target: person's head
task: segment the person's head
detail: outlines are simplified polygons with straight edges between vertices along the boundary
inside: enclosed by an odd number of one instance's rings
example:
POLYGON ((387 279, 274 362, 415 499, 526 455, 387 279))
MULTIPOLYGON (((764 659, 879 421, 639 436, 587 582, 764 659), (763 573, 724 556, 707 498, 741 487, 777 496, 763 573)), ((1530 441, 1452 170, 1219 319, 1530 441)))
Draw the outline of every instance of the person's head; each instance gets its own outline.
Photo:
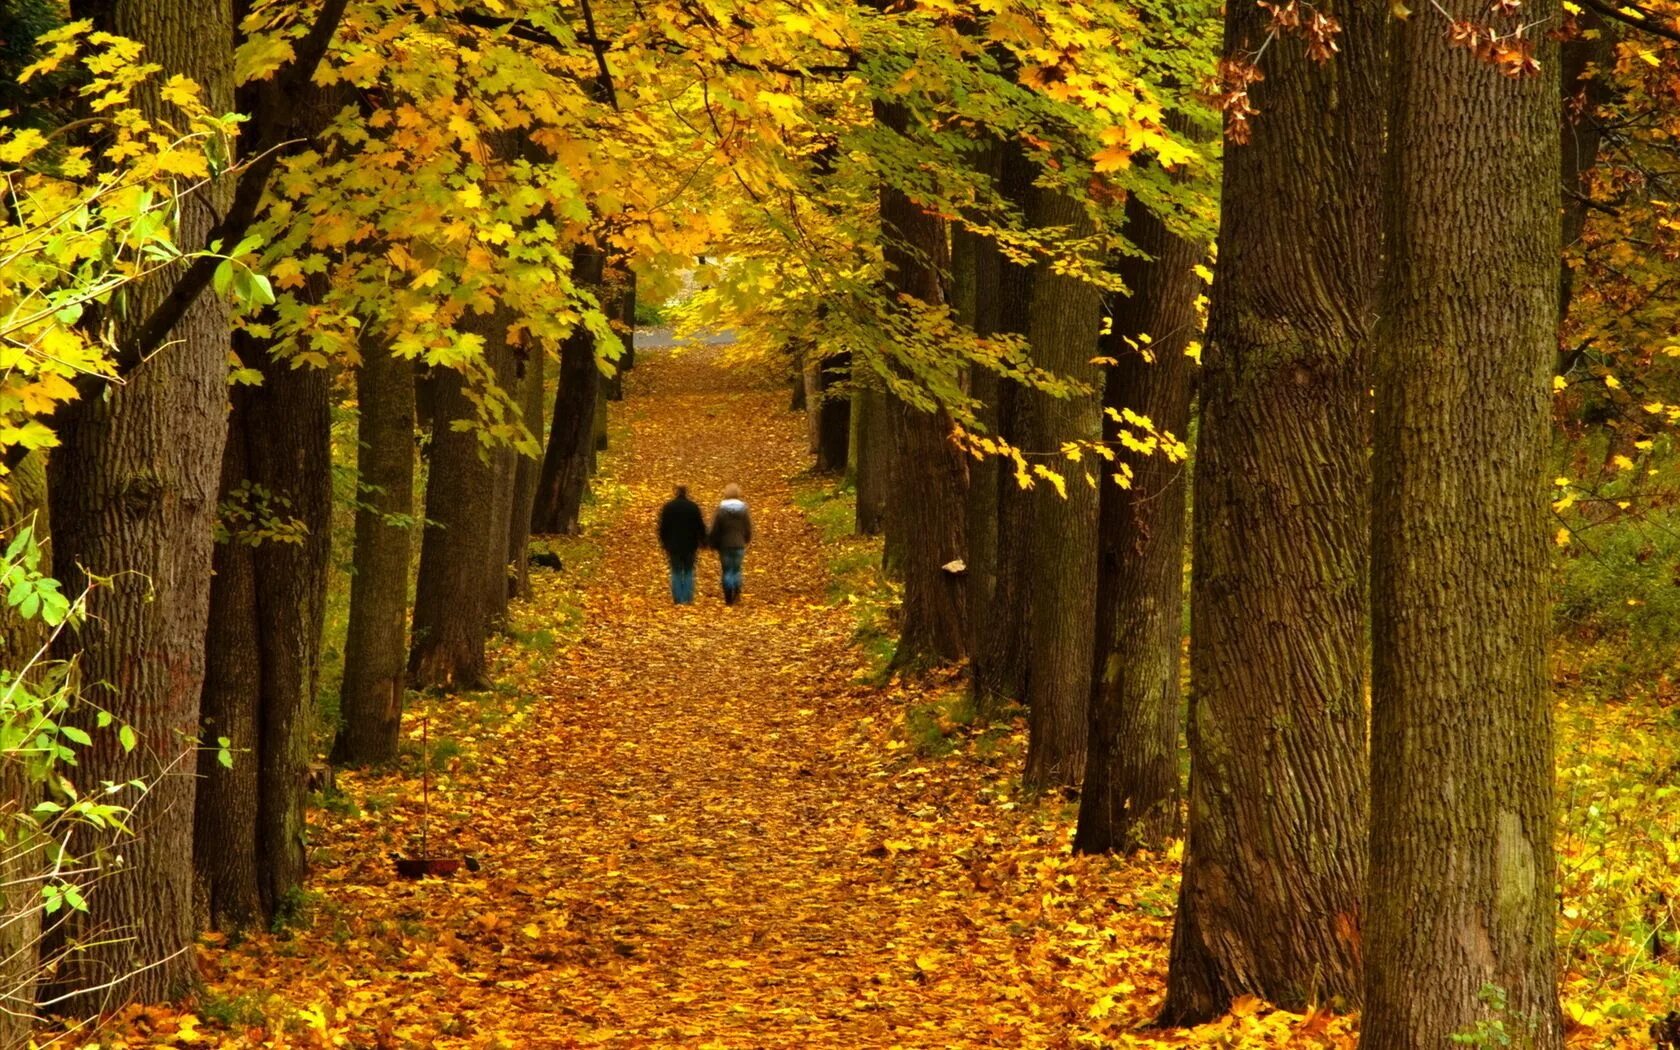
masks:
POLYGON ((737 500, 741 499, 742 494, 739 485, 731 483, 725 486, 722 493, 722 498, 727 500, 732 499, 737 500))
POLYGON ((688 496, 688 489, 686 485, 682 484, 677 484, 675 487, 675 498, 680 499, 686 499, 688 496))

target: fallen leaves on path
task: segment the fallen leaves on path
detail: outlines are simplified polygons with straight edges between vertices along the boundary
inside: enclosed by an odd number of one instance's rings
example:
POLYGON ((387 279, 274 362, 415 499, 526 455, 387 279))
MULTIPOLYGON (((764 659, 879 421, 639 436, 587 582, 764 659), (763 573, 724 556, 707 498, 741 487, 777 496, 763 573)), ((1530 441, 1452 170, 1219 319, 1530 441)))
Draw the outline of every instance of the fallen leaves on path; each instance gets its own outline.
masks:
POLYGON ((430 717, 436 764, 431 821, 434 850, 474 856, 480 870, 413 883, 394 878, 389 856, 415 848, 421 819, 416 767, 341 777, 342 799, 315 814, 312 888, 285 929, 238 941, 207 937, 200 954, 209 992, 190 1012, 148 1006, 122 1014, 103 1038, 105 1046, 886 1048, 1123 1046, 1352 1047, 1352 1019, 1278 1012, 1248 998, 1218 1022, 1183 1032, 1148 1028, 1160 1004, 1176 889, 1176 853, 1125 859, 1072 856, 1070 807, 1020 802, 1014 788, 1024 737, 1019 725, 956 741, 953 754, 930 758, 905 731, 904 712, 959 688, 952 678, 867 686, 849 612, 826 599, 828 550, 792 501, 794 479, 806 468, 802 420, 784 410, 783 392, 724 374, 708 349, 642 355, 602 487, 604 509, 559 574, 543 574, 498 657, 498 688, 480 695, 425 700, 414 714, 430 717), (703 561, 699 604, 672 608, 651 522, 673 483, 686 482, 707 509, 725 482, 742 484, 756 520, 742 606, 722 606, 713 558, 703 561))

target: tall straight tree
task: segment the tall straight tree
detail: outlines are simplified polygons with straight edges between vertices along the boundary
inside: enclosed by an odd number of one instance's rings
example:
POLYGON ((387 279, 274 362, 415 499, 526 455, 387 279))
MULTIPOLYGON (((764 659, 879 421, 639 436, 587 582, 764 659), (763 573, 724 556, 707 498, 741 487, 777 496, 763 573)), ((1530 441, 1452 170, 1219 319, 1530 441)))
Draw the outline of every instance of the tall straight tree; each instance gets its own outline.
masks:
MULTIPOLYGON (((1012 465, 999 462, 994 470, 981 470, 978 475, 995 486, 996 539, 991 552, 990 610, 983 618, 982 644, 972 655, 973 690, 979 711, 993 715, 1009 702, 1025 700, 1032 653, 1029 636, 1032 619, 1031 596, 1027 572, 1034 492, 1021 488, 1012 465)), ((995 286, 989 293, 995 302, 995 332, 1027 335, 1034 279, 1033 268, 999 258, 995 286)), ((995 420, 997 437, 1017 447, 1025 445, 1031 419, 1031 392, 1019 381, 1000 375, 995 388, 995 420)), ((1019 142, 1005 141, 1000 148, 998 187, 1002 196, 1024 214, 1032 199, 1037 170, 1019 142)))
MULTIPOLYGON (((469 393, 467 376, 453 369, 436 368, 430 377, 433 421, 420 560, 413 614, 408 676, 415 687, 446 686, 474 689, 485 683, 485 648, 493 616, 487 577, 494 547, 505 547, 508 534, 506 524, 492 543, 485 518, 496 499, 497 474, 474 426, 478 409, 469 393)), ((477 326, 486 338, 486 360, 493 362, 498 351, 488 345, 506 335, 491 315, 480 315, 477 326)))
POLYGON ((222 766, 215 747, 199 751, 199 796, 196 809, 195 863, 214 926, 226 930, 266 924, 286 895, 301 886, 306 867, 304 809, 331 545, 332 493, 330 378, 326 370, 275 359, 270 346, 241 334, 234 342, 245 364, 262 374, 261 385, 236 388, 222 474, 225 538, 216 551, 202 708, 203 739, 227 738, 237 757, 231 768, 222 766))
MULTIPOLYGON (((576 531, 593 451, 595 412, 601 381, 593 332, 580 324, 573 329, 562 345, 558 382, 551 418, 548 442, 540 469, 530 530, 536 534, 562 534, 576 531)), ((602 291, 605 255, 593 245, 579 245, 573 252, 573 280, 579 287, 602 291)))
MULTIPOLYGON (((901 550, 904 591, 900 637, 894 660, 899 667, 927 661, 961 659, 967 651, 963 574, 951 568, 963 562, 967 464, 950 436, 950 418, 943 409, 924 410, 896 397, 887 399, 892 443, 892 503, 887 521, 889 545, 901 550)), ((942 270, 948 259, 945 220, 918 205, 900 188, 884 181, 880 189, 880 216, 888 286, 896 296, 935 306, 944 303, 942 270)), ((909 114, 902 104, 876 101, 876 119, 884 127, 902 137, 908 129, 909 114)))
MULTIPOLYGON (((971 659, 978 662, 987 642, 996 583, 1000 460, 999 456, 970 461, 966 510, 967 574, 967 596, 971 659)), ((998 290, 1004 258, 993 241, 962 226, 952 230, 952 285, 958 319, 982 338, 996 332, 998 327, 998 290)), ((976 403, 976 420, 989 434, 997 434, 999 376, 995 371, 977 366, 971 369, 968 390, 976 403)), ((986 164, 989 158, 983 154, 981 164, 986 164)))
MULTIPOLYGON (((490 502, 481 509, 485 552, 483 571, 487 622, 490 627, 497 630, 504 628, 514 579, 511 574, 510 551, 517 467, 520 454, 511 442, 500 442, 482 450, 492 481, 490 502)), ((511 403, 514 412, 520 411, 521 391, 517 356, 506 335, 513 314, 505 309, 498 309, 488 322, 496 333, 486 343, 486 361, 494 382, 511 403)))
MULTIPOLYGON (((1188 466, 1157 452, 1141 455, 1122 449, 1116 453, 1133 474, 1126 488, 1115 482, 1115 464, 1105 465, 1101 495, 1090 741, 1074 848, 1082 853, 1160 847, 1178 830, 1183 576, 1188 466)), ((1188 437, 1194 364, 1184 351, 1196 328, 1195 300, 1200 283, 1193 272, 1203 247, 1173 233, 1161 219, 1134 197, 1126 207, 1125 234, 1139 254, 1122 256, 1115 269, 1129 293, 1114 299, 1111 326, 1103 338, 1103 355, 1112 361, 1105 378, 1104 407, 1115 414, 1129 408, 1182 440, 1188 437)), ((1118 446, 1118 423, 1105 421, 1106 437, 1118 446)))
MULTIPOLYGON (((20 1048, 29 1045, 34 1019, 41 960, 40 947, 44 902, 41 890, 52 871, 50 839, 27 826, 19 817, 30 812, 40 797, 40 783, 31 772, 28 754, 22 749, 0 757, 0 794, 10 834, 0 848, 0 975, 0 1048, 20 1048)), ((38 542, 51 552, 45 453, 34 453, 23 459, 7 478, 9 492, 0 502, 0 532, 13 537, 23 526, 31 527, 38 542)), ((9 618, 0 634, 0 667, 23 669, 49 641, 49 626, 40 619, 9 618)), ((50 574, 50 563, 41 567, 50 574)))
POLYGON ((370 339, 364 345, 356 379, 358 413, 357 503, 349 616, 341 697, 341 724, 332 753, 333 761, 351 766, 392 760, 397 754, 406 675, 409 573, 412 562, 415 467, 415 378, 413 364, 392 354, 388 344, 370 339))
MULTIPOLYGON (((150 790, 117 798, 133 805, 134 837, 122 843, 123 864, 94 886, 86 911, 64 915, 61 933, 70 951, 56 977, 63 990, 105 989, 61 1003, 67 1011, 93 1013, 122 1000, 174 1000, 195 985, 192 848, 195 765, 218 486, 226 430, 226 371, 230 344, 227 308, 208 294, 189 296, 185 310, 168 327, 168 346, 142 359, 106 397, 83 399, 64 412, 49 469, 55 565, 67 591, 79 592, 95 577, 108 581, 92 594, 89 623, 77 634, 61 636, 57 655, 79 657, 86 697, 135 727, 141 743, 130 753, 109 733, 98 733, 80 756, 77 780, 86 786, 142 779, 150 790)), ((229 0, 129 0, 123 3, 78 5, 75 15, 95 17, 99 27, 143 42, 147 59, 200 84, 214 113, 233 109, 233 17, 229 0)), ((230 198, 224 186, 214 184, 182 201, 176 242, 188 250, 203 247, 230 198)), ((118 348, 137 337, 134 322, 163 304, 172 288, 167 275, 139 285, 112 316, 118 348)), ((143 104, 160 121, 172 120, 168 103, 153 94, 143 104)), ((94 845, 77 841, 72 852, 94 845)))
MULTIPOLYGON (((531 596, 528 550, 540 462, 532 454, 519 453, 515 470, 508 550, 510 597, 527 598, 531 596)), ((540 346, 527 345, 518 364, 521 412, 523 423, 540 448, 543 444, 546 354, 540 346)))
POLYGON ((854 453, 849 457, 857 491, 855 530, 862 535, 880 535, 885 531, 891 490, 892 452, 887 413, 888 396, 880 388, 878 379, 871 377, 855 377, 850 425, 853 433, 851 444, 854 453))
POLYGON ((1545 478, 1558 304, 1559 190, 1557 46, 1541 28, 1559 18, 1559 0, 1539 0, 1510 21, 1532 27, 1513 47, 1532 47, 1539 74, 1511 78, 1467 50, 1449 46, 1426 17, 1402 23, 1395 37, 1387 192, 1388 263, 1376 363, 1371 877, 1366 928, 1366 997, 1360 1045, 1368 1050, 1445 1046, 1461 1035, 1498 1024, 1509 1046, 1548 1050, 1564 1045, 1554 962, 1555 911, 1545 478))
MULTIPOLYGON (((1177 1024, 1208 1019, 1244 993, 1296 1008, 1313 1001, 1357 1001, 1367 793, 1364 692, 1367 547, 1367 347, 1380 255, 1378 200, 1382 138, 1383 5, 1357 0, 1329 9, 1346 26, 1335 61, 1315 63, 1296 41, 1283 40, 1265 55, 1264 79, 1254 85, 1252 141, 1226 150, 1219 250, 1201 383, 1201 416, 1194 484, 1189 823, 1163 1019, 1177 1024)), ((1225 52, 1239 62, 1270 33, 1269 13, 1255 4, 1226 7, 1225 52)))
MULTIPOLYGON (((1072 393, 1060 398, 1035 390, 1027 452, 1067 465, 1065 486, 1059 490, 1041 481, 1034 494, 1031 539, 1028 547, 1033 668, 1028 680, 1029 736, 1024 782, 1029 790, 1078 787, 1084 776, 1093 649, 1099 492, 1084 476, 1080 465, 1070 464, 1059 451, 1068 444, 1094 444, 1102 439, 1101 373, 1094 361, 1101 324, 1101 291, 1090 279, 1046 262, 1037 266, 1027 331, 1034 364, 1073 384, 1072 393)), ((1041 189, 1031 214, 1036 228, 1091 239, 1097 225, 1079 200, 1058 190, 1041 189)))

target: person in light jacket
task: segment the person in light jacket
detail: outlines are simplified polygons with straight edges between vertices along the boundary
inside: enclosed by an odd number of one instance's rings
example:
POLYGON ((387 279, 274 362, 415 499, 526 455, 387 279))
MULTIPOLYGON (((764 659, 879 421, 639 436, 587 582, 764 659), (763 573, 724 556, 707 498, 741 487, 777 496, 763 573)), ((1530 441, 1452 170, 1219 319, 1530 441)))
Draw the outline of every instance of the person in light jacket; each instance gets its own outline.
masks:
POLYGON ((723 594, 726 604, 733 605, 738 601, 742 587, 742 575, 745 550, 752 540, 752 525, 747 505, 741 497, 739 485, 729 484, 723 490, 723 497, 713 517, 708 540, 710 546, 717 550, 720 559, 723 594))

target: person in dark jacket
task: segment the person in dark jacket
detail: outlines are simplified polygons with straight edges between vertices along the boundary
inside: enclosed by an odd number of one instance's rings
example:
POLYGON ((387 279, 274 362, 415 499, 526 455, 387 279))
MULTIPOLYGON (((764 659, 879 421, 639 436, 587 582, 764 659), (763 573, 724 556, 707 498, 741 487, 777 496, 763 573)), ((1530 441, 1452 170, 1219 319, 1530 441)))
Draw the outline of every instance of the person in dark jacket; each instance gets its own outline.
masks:
POLYGON ((745 550, 752 540, 752 524, 746 503, 742 500, 740 487, 730 483, 723 491, 723 498, 714 514, 708 540, 710 546, 718 551, 721 567, 723 593, 726 604, 734 605, 739 598, 742 587, 742 572, 745 550))
POLYGON ((695 566, 697 551, 706 541, 707 527, 700 508, 688 496, 686 486, 677 485, 674 497, 663 505, 659 514, 658 535, 661 545, 668 557, 672 598, 676 604, 692 604, 695 592, 695 566))

